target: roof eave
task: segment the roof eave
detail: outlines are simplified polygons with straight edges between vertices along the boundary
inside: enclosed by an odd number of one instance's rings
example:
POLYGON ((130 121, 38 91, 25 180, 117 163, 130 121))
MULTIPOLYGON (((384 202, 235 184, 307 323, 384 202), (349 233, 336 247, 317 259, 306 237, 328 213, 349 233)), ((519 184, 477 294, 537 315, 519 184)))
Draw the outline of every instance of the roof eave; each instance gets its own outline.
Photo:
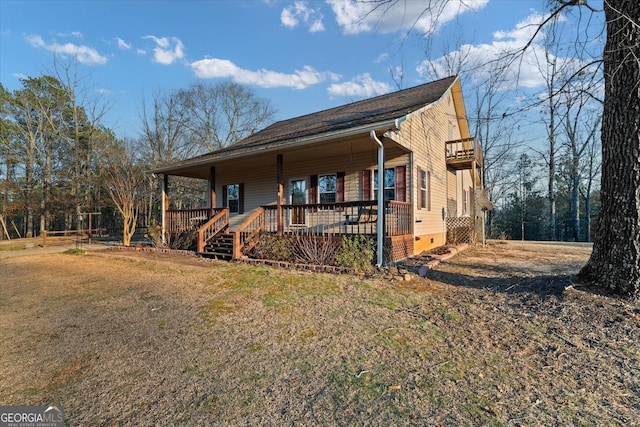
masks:
POLYGON ((226 153, 222 153, 218 157, 215 154, 210 157, 206 157, 150 170, 149 173, 164 174, 169 174, 173 171, 183 170, 192 167, 197 167, 213 163, 217 161, 230 160, 278 151, 285 149, 295 148, 339 138, 347 137, 360 134, 364 134, 368 135, 372 130, 382 132, 399 130, 400 124, 407 116, 402 116, 397 118, 385 120, 353 128, 349 128, 337 131, 326 132, 321 134, 306 137, 267 144, 263 147, 258 146, 248 147, 240 147, 237 153, 232 152, 226 153), (242 148, 246 150, 239 150, 242 148))

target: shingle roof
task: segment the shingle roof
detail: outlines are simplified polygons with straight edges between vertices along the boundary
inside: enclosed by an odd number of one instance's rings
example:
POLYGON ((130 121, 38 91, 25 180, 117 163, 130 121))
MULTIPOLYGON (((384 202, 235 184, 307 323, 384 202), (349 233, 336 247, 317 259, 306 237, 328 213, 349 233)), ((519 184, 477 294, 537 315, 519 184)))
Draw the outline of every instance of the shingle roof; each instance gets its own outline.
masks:
POLYGON ((174 166, 200 163, 208 159, 216 159, 232 153, 251 152, 253 148, 265 148, 271 145, 281 145, 307 138, 348 129, 361 127, 399 118, 430 104, 441 98, 454 82, 457 77, 452 76, 410 88, 363 100, 337 107, 290 119, 277 122, 256 133, 225 148, 167 166, 153 172, 160 172, 170 169, 174 166))
POLYGON ((454 76, 410 88, 363 100, 311 114, 277 122, 258 132, 232 145, 231 147, 245 146, 301 138, 344 129, 357 127, 382 121, 398 118, 438 100, 453 83, 455 76, 454 76))

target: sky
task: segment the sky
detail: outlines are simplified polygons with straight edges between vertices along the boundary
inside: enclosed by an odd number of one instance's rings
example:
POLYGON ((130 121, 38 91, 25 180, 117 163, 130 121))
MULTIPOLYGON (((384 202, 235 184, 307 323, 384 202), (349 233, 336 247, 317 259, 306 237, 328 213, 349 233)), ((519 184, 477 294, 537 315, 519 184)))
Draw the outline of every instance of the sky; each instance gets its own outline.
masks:
MULTIPOLYGON (((391 8, 372 9, 373 3, 350 0, 246 1, 187 0, 183 1, 118 0, 58 1, 0 0, 0 83, 10 91, 21 88, 20 78, 52 74, 55 55, 62 61, 77 60, 77 71, 89 93, 110 107, 102 123, 121 137, 139 136, 142 105, 156 91, 170 92, 197 82, 215 83, 233 81, 251 88, 258 96, 270 100, 277 111, 276 120, 287 119, 431 81, 434 68, 439 75, 445 72, 445 59, 462 51, 478 59, 490 58, 503 48, 519 48, 532 37, 535 25, 544 19, 542 0, 450 0, 435 20, 423 10, 427 0, 394 1, 391 8)), ((545 82, 528 67, 520 67, 517 85, 532 90, 541 89, 545 82)), ((477 79, 487 70, 475 69, 477 79)), ((529 51, 535 53, 536 43, 529 51)))

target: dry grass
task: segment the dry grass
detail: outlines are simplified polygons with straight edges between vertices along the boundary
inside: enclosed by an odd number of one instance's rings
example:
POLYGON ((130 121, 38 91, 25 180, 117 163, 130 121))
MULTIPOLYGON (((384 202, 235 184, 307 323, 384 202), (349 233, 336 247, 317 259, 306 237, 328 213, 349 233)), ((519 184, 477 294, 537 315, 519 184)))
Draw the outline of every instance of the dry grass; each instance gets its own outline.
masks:
POLYGON ((497 244, 467 250, 439 267, 425 279, 416 278, 410 282, 298 272, 141 253, 96 252, 83 255, 56 254, 0 259, 0 404, 62 404, 70 425, 506 425, 621 425, 640 425, 640 307, 634 303, 569 287, 569 275, 588 259, 589 249, 554 246, 497 244))

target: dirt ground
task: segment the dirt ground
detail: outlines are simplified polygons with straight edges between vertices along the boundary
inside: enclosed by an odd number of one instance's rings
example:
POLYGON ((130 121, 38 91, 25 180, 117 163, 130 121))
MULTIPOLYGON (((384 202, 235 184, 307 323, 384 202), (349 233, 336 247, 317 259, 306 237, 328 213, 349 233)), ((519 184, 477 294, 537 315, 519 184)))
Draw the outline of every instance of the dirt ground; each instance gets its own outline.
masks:
MULTIPOLYGON (((0 257, 0 405, 61 405, 69 425, 234 425, 303 426, 364 425, 627 426, 640 425, 640 304, 572 285, 571 278, 587 260, 591 248, 509 242, 469 248, 430 271, 425 279, 416 275, 409 280, 311 273, 211 261, 193 257, 111 250, 92 251, 80 256, 63 253, 0 257)), ((424 259, 405 263, 408 269, 416 269, 424 259)))

